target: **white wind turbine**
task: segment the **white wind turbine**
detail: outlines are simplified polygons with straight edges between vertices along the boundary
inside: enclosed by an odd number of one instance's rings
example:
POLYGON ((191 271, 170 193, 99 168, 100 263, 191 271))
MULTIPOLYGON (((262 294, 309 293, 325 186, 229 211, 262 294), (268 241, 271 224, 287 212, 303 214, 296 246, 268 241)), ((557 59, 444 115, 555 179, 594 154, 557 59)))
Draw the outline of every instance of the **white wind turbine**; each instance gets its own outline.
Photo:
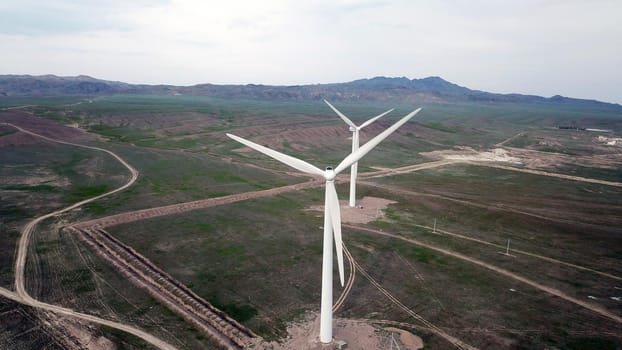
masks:
POLYGON ((332 322, 333 284, 332 273, 333 269, 332 240, 333 232, 335 242, 340 280, 343 287, 344 282, 343 253, 341 231, 341 223, 339 202, 334 183, 335 176, 346 169, 365 155, 378 144, 421 110, 421 107, 404 117, 389 128, 372 139, 357 150, 346 157, 335 169, 328 167, 322 170, 304 161, 284 154, 228 133, 227 136, 245 145, 269 156, 302 172, 323 177, 326 181, 325 192, 323 250, 320 326, 320 342, 329 344, 332 340, 332 322))
MULTIPOLYGON (((365 127, 369 125, 378 119, 394 110, 395 109, 391 109, 383 113, 368 120, 359 126, 356 126, 353 122, 326 100, 324 102, 348 125, 349 129, 352 133, 352 152, 354 153, 359 147, 359 131, 365 127)), ((351 166, 350 175, 350 188, 349 207, 355 207, 356 189, 356 180, 357 174, 358 162, 354 162, 351 166)))

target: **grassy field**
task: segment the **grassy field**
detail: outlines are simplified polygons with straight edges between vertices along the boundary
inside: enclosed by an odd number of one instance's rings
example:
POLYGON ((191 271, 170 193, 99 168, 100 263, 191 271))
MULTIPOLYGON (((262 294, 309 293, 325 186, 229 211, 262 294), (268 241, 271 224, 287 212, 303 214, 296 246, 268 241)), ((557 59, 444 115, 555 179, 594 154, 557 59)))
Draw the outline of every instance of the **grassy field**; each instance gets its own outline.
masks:
MULTIPOLYGON (((429 232, 435 220, 439 229, 504 246, 509 238, 513 248, 620 276, 622 191, 617 187, 585 183, 480 166, 459 164, 373 180, 369 185, 360 186, 358 194, 386 198, 398 201, 386 210, 387 218, 353 229, 344 229, 344 238, 356 260, 381 285, 404 304, 450 334, 480 348, 505 348, 614 349, 622 347, 622 326, 568 302, 478 266, 399 239, 377 235, 364 229, 380 230, 473 257, 600 306, 622 317, 622 304, 611 297, 619 297, 619 280, 522 254, 510 257, 498 253, 504 249, 462 238, 429 232)), ((321 102, 279 102, 221 99, 192 96, 108 96, 94 99, 82 98, 2 101, 2 106, 37 105, 29 109, 37 116, 83 129, 102 137, 90 143, 116 152, 141 172, 138 181, 130 189, 49 221, 37 229, 27 265, 28 289, 42 300, 137 325, 185 349, 203 349, 214 344, 135 287, 61 227, 69 223, 133 210, 282 186, 307 180, 287 174, 288 168, 242 147, 223 134, 228 131, 302 158, 320 167, 335 165, 350 152, 347 127, 321 102)), ((285 337, 287 323, 319 308, 322 214, 305 208, 323 203, 323 191, 314 189, 167 216, 111 227, 109 231, 215 305, 269 340, 285 337)), ((543 160, 535 169, 621 182, 620 149, 597 144, 594 133, 556 129, 558 125, 611 129, 607 137, 621 137, 622 118, 609 110, 581 109, 571 106, 466 103, 458 104, 426 104, 418 116, 360 162, 362 172, 378 167, 396 167, 431 161, 419 153, 465 146, 484 151, 512 137, 505 145, 543 160)), ((20 227, 30 218, 113 189, 128 180, 127 170, 103 154, 68 146, 37 144, 1 144, 0 157, 2 229, 0 267, 2 286, 11 287, 15 244, 20 227)), ((432 350, 449 345, 396 306, 359 274, 340 316, 409 322, 432 350)), ((396 111, 368 128, 360 137, 363 143, 417 106, 401 104, 335 104, 357 123, 394 106, 396 111)), ((98 329, 122 348, 143 348, 140 341, 106 328, 98 329)), ((0 140, 15 137, 13 128, 0 127, 0 140)), ((337 186, 342 200, 347 197, 347 183, 337 186)))
MULTIPOLYGON (((438 194, 435 184, 451 195, 431 198, 395 193, 372 187, 363 188, 360 193, 398 200, 388 211, 387 221, 373 222, 370 226, 477 258, 551 287, 560 289, 577 298, 594 302, 622 316, 621 305, 608 297, 616 295, 618 281, 526 256, 510 258, 498 253, 501 249, 433 233, 416 225, 431 225, 435 217, 439 228, 503 245, 508 237, 512 239, 512 247, 619 275, 619 232, 616 213, 620 213, 619 191, 600 187, 601 195, 584 196, 567 181, 540 177, 517 179, 531 184, 529 189, 515 195, 510 190, 518 185, 506 180, 510 174, 493 169, 465 166, 387 178, 381 181, 409 191, 438 194), (493 208, 487 209, 453 201, 458 198, 477 204, 503 207, 504 200, 513 202, 517 209, 529 202, 542 203, 553 200, 564 204, 556 208, 558 217, 582 217, 575 224, 542 219, 493 208), (611 206, 609 213, 589 208, 611 206), (582 202, 582 213, 573 212, 578 201, 582 202), (452 174, 447 178, 438 178, 444 171, 452 174), (572 230, 577 225, 599 222, 572 230), (596 302, 588 299, 588 295, 597 296, 596 302), (558 193, 559 188, 567 188, 567 193, 558 193)), ((303 193, 252 201, 113 227, 110 231, 137 249, 209 300, 232 309, 232 315, 266 337, 281 335, 283 324, 306 310, 318 310, 321 219, 316 212, 305 211, 304 207, 321 201, 321 191, 307 191, 303 193), (244 307, 249 313, 238 314, 244 307)), ((620 344, 619 339, 599 333, 622 329, 619 325, 568 302, 554 298, 546 293, 477 266, 398 240, 346 228, 345 239, 357 261, 392 294, 434 324, 477 347, 508 347, 524 349, 546 346, 572 348, 573 344, 620 344)), ((360 277, 341 314, 348 317, 386 319, 417 324, 360 277)), ((447 346, 442 340, 423 330, 432 348, 447 346)))
POLYGON ((112 233, 141 252, 160 266, 166 266, 168 272, 206 299, 225 310, 233 317, 245 323, 263 336, 273 339, 284 335, 286 321, 290 321, 318 300, 320 275, 322 219, 316 215, 303 211, 302 201, 319 201, 322 194, 318 189, 309 193, 274 197, 269 199, 251 200, 206 210, 198 210, 184 214, 158 218, 110 228, 112 233))
POLYGON ((119 186, 127 180, 126 170, 109 156, 102 153, 64 145, 45 143, 36 143, 25 145, 0 147, 0 158, 3 162, 0 168, 0 229, 2 233, 0 237, 1 254, 0 279, 5 287, 11 286, 13 282, 13 265, 15 245, 20 230, 27 220, 99 194, 119 186))
POLYGON ((131 188, 115 196, 103 199, 85 206, 83 213, 77 213, 76 220, 97 217, 127 211, 227 195, 276 187, 304 181, 306 179, 289 176, 283 173, 273 173, 267 170, 245 167, 236 162, 229 162, 209 154, 199 154, 188 152, 147 148, 131 147, 123 145, 110 145, 108 148, 116 152, 136 168, 140 173, 139 179, 131 188))

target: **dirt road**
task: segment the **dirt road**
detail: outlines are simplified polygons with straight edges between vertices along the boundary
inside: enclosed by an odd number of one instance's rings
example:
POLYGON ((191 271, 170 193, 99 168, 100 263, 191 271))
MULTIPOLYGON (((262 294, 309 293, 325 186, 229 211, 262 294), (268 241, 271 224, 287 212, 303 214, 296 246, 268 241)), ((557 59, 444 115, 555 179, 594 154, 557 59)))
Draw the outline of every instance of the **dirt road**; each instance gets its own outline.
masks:
POLYGON ((436 161, 418 164, 412 165, 391 169, 383 169, 375 172, 361 173, 358 176, 358 178, 363 179, 369 179, 381 177, 390 176, 408 173, 421 170, 434 168, 452 164, 464 162, 459 160, 440 160, 436 161))
POLYGON ((66 308, 41 302, 31 297, 25 289, 24 280, 24 271, 30 238, 34 229, 38 223, 48 218, 68 211, 90 202, 113 194, 122 191, 132 185, 138 177, 139 173, 135 169, 119 156, 110 151, 97 147, 83 145, 54 139, 31 132, 12 124, 4 123, 20 131, 45 140, 51 142, 63 144, 100 151, 109 154, 127 168, 130 172, 131 176, 127 183, 116 189, 95 197, 85 200, 79 202, 67 207, 39 217, 31 221, 21 230, 21 234, 17 249, 17 256, 15 266, 15 293, 0 287, 0 295, 4 296, 17 302, 63 315, 77 318, 113 328, 132 334, 161 349, 166 350, 173 350, 177 348, 160 339, 150 334, 139 329, 122 323, 111 321, 94 316, 82 313, 66 308))
POLYGON ((345 245, 343 245, 344 254, 348 262, 349 266, 350 273, 348 279, 343 288, 342 292, 338 298, 334 303, 332 309, 333 313, 337 312, 341 307, 346 299, 348 297, 354 283, 356 274, 356 269, 353 258, 349 251, 345 245))
POLYGON ((228 204, 249 199, 274 196, 280 194, 309 188, 318 187, 323 184, 323 180, 313 180, 307 182, 264 190, 243 193, 226 196, 193 201, 158 207, 138 210, 77 223, 71 226, 78 228, 82 228, 97 227, 102 228, 162 216, 181 213, 193 210, 228 204))
POLYGON ((64 208, 39 217, 31 221, 22 229, 20 238, 15 266, 15 286, 17 295, 26 300, 31 299, 24 286, 24 270, 31 234, 38 223, 46 219, 66 212, 96 200, 124 190, 132 185, 137 179, 139 174, 137 170, 116 154, 108 150, 101 148, 92 146, 88 146, 54 139, 26 130, 15 125, 6 123, 8 125, 15 128, 20 131, 45 140, 50 142, 68 145, 104 152, 110 155, 118 161, 130 171, 131 176, 127 183, 120 187, 95 197, 84 200, 64 208))
POLYGON ((519 168, 501 165, 496 164, 492 164, 480 162, 475 162, 467 161, 466 163, 482 166, 484 166, 501 169, 526 173, 544 176, 555 177, 570 180, 591 183, 600 184, 609 186, 622 187, 622 183, 618 182, 609 181, 575 176, 556 173, 547 172, 538 170, 519 168))
MULTIPOLYGON (((267 197, 298 190, 322 186, 323 180, 312 180, 307 182, 259 191, 249 192, 227 196, 187 202, 123 213, 78 223, 73 226, 80 228, 95 226, 102 228, 166 215, 170 215, 203 208, 232 203, 243 200, 254 198, 267 197)), ((471 164, 533 174, 560 178, 570 180, 622 187, 622 183, 573 176, 492 164, 485 162, 478 162, 455 160, 442 160, 391 169, 384 169, 373 172, 359 174, 360 180, 403 174, 421 170, 434 168, 452 164, 471 164)), ((536 214, 521 212, 519 213, 545 219, 549 219, 536 214)))
MULTIPOLYGON (((228 204, 244 200, 256 198, 267 197, 294 191, 322 186, 325 182, 321 179, 313 179, 307 182, 274 188, 266 190, 248 192, 220 197, 181 203, 158 207, 138 210, 109 216, 87 221, 77 223, 71 226, 78 228, 98 227, 102 228, 156 217, 181 213, 193 210, 228 204)), ((414 165, 393 169, 384 169, 379 171, 368 173, 363 173, 358 176, 364 179, 395 175, 457 163, 459 161, 447 160, 414 165)))
POLYGON ((359 226, 343 224, 344 227, 350 228, 397 239, 416 245, 435 251, 439 253, 453 257, 480 266, 540 290, 568 301, 600 315, 610 319, 618 323, 622 323, 622 317, 616 315, 598 306, 580 300, 568 295, 561 291, 554 288, 543 285, 511 272, 493 265, 471 257, 455 252, 413 239, 389 233, 379 230, 359 226))
MULTIPOLYGON (((615 280, 622 281, 622 277, 590 268, 584 266, 566 262, 556 259, 522 250, 511 248, 508 252, 530 256, 539 259, 557 264, 564 265, 579 270, 587 271, 596 274, 615 280)), ((501 249, 506 249, 506 246, 497 244, 476 238, 436 228, 434 232, 440 233, 457 238, 471 241, 501 249)), ((435 228, 427 226, 415 224, 415 226, 428 229, 431 231, 435 228)))

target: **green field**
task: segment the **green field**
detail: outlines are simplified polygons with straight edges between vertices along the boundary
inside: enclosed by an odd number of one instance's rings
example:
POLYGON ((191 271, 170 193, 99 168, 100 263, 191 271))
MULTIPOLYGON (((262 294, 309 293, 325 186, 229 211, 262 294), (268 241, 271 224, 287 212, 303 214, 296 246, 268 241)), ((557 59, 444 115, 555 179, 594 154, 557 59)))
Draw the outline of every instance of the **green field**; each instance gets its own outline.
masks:
MULTIPOLYGON (((479 348, 615 349, 622 347, 622 325, 579 306, 491 270, 407 241, 412 240, 474 258, 600 307, 622 318, 619 280, 538 257, 514 252, 512 258, 500 253, 509 238, 512 248, 621 277, 622 187, 581 182, 471 164, 454 164, 405 174, 372 179, 359 186, 358 194, 397 201, 384 210, 385 218, 344 230, 344 240, 357 262, 385 289, 409 308, 449 334, 479 348), (380 235, 376 231, 397 235, 403 239, 380 235), (440 234, 430 232, 435 220, 440 234), (442 230, 467 237, 450 236, 442 230)), ((321 102, 285 102, 221 99, 202 96, 121 96, 86 98, 6 99, 0 106, 36 105, 27 109, 39 118, 78 128, 98 137, 78 141, 114 151, 140 172, 138 180, 131 188, 44 222, 36 230, 28 257, 27 289, 41 300, 139 326, 183 349, 211 348, 214 343, 125 279, 63 227, 76 222, 129 211, 273 188, 306 181, 307 177, 293 176, 287 167, 254 152, 247 151, 223 134, 229 131, 306 160, 319 167, 337 164, 350 150, 347 127, 321 102)), ((307 209, 323 202, 323 191, 318 188, 149 219, 111 227, 107 230, 216 306, 268 340, 284 340, 287 324, 319 308, 322 213, 307 209)), ((622 181, 621 149, 596 142, 597 133, 556 129, 560 125, 612 129, 606 137, 622 137, 622 116, 611 110, 563 105, 514 104, 465 102, 450 104, 423 104, 423 111, 358 163, 361 172, 424 163, 434 160, 419 153, 468 147, 483 152, 508 139, 504 146, 533 160, 517 167, 616 182, 622 181)), ((3 287, 12 289, 15 248, 20 228, 30 219, 119 187, 129 179, 129 171, 105 153, 25 138, 9 126, 0 126, 0 193, 1 229, 0 280, 3 287)), ((446 349, 449 344, 391 302, 359 273, 351 293, 337 316, 358 319, 387 320, 412 324, 409 330, 422 337, 428 349, 446 349)), ((397 110, 371 127, 360 136, 364 142, 419 105, 382 103, 338 104, 357 123, 394 106, 397 110)), ((96 329, 123 348, 144 348, 140 340, 106 328, 96 329)), ((19 122, 19 110, 0 111, 0 121, 19 122)), ((340 181, 337 188, 342 200, 347 198, 348 184, 340 181)), ((2 324, 0 331, 16 335, 16 327, 2 324)), ((335 296, 342 291, 335 274, 335 296)), ((37 126, 30 119, 25 128, 37 126)))

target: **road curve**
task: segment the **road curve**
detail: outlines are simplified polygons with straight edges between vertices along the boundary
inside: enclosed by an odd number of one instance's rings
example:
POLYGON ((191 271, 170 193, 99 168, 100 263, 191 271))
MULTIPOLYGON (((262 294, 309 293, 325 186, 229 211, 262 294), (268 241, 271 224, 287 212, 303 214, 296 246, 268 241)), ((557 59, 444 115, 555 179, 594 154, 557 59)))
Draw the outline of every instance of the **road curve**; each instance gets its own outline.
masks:
POLYGON ((66 308, 41 302, 31 298, 28 300, 22 298, 16 293, 0 287, 0 295, 16 302, 36 308, 42 309, 63 315, 80 319, 120 330, 132 334, 157 347, 163 350, 176 350, 175 347, 156 337, 146 332, 134 327, 122 323, 111 321, 94 316, 79 312, 66 308))
POLYGON ((50 142, 62 144, 99 151, 107 153, 118 161, 130 171, 131 176, 127 183, 118 188, 100 195, 79 202, 64 208, 36 218, 25 225, 21 232, 20 240, 18 244, 17 256, 15 266, 15 293, 0 287, 0 295, 8 298, 20 303, 64 315, 81 319, 120 330, 132 334, 157 347, 164 350, 173 350, 177 348, 160 339, 150 334, 139 329, 125 324, 104 319, 91 315, 75 311, 71 309, 41 302, 31 297, 25 289, 24 279, 24 272, 30 238, 34 229, 38 223, 50 217, 58 215, 76 208, 88 203, 124 190, 132 185, 138 178, 139 172, 118 155, 108 150, 99 147, 89 146, 53 139, 30 131, 9 123, 2 123, 12 127, 22 132, 45 140, 50 142))
POLYGON ((25 289, 24 276, 24 271, 30 238, 34 229, 38 223, 46 219, 74 209, 88 203, 124 190, 133 184, 137 179, 139 174, 137 170, 116 154, 108 150, 99 147, 89 146, 58 140, 53 139, 27 130, 7 122, 6 124, 15 128, 21 132, 43 139, 47 141, 62 144, 105 152, 116 159, 130 171, 131 176, 127 183, 118 188, 100 195, 81 201, 64 208, 44 215, 34 219, 24 226, 21 232, 20 240, 18 244, 18 251, 15 266, 15 287, 17 295, 26 300, 33 300, 29 295, 25 289))

